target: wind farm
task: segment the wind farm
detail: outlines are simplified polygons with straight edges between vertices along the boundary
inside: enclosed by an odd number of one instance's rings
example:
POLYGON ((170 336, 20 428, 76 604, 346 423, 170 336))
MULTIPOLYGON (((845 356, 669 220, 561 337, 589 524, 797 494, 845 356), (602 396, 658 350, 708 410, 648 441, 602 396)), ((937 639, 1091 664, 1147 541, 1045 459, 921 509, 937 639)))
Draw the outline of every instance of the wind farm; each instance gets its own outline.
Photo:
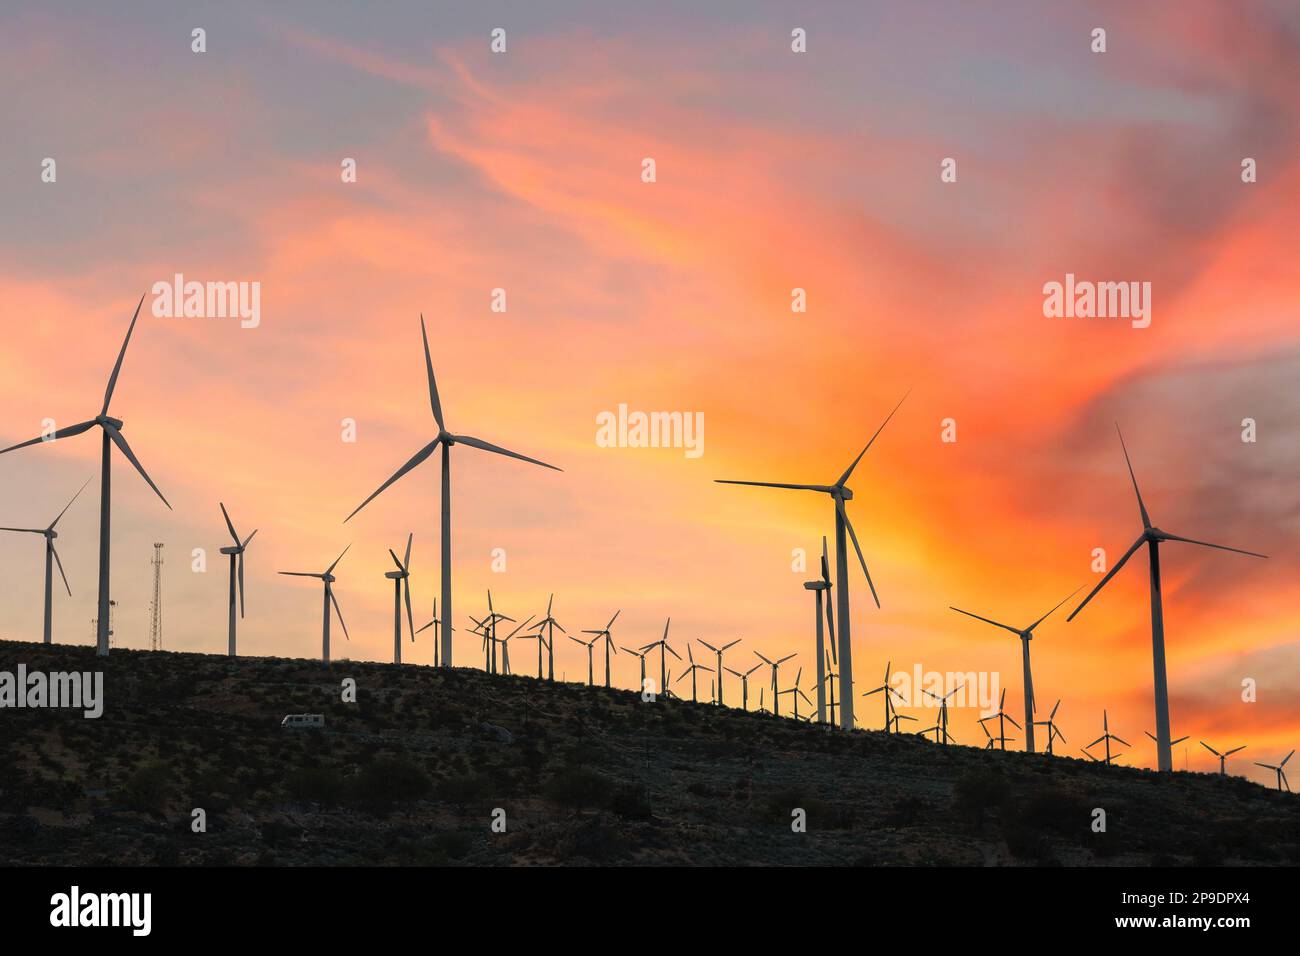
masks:
MULTIPOLYGON (((848 482, 903 403, 902 399, 890 410, 833 485, 812 485, 718 479, 714 482, 828 494, 834 506, 837 574, 832 581, 828 539, 823 535, 817 578, 803 582, 803 590, 813 592, 813 626, 786 638, 782 653, 751 650, 748 662, 734 661, 740 639, 716 643, 697 639, 713 661, 695 660, 692 641, 685 642, 685 658, 669 642, 670 616, 659 639, 622 645, 635 670, 618 674, 619 648, 612 631, 623 610, 615 610, 603 626, 570 635, 553 615, 555 593, 547 594, 545 617, 519 621, 496 610, 491 589, 486 589, 487 613, 481 618, 470 615, 463 628, 479 638, 484 670, 489 676, 511 677, 509 646, 513 639, 537 641, 536 680, 555 681, 556 631, 586 651, 586 686, 614 690, 623 687, 687 703, 684 687, 689 679, 689 703, 728 707, 725 676, 729 673, 740 681, 739 711, 750 712, 750 677, 767 668, 756 713, 832 729, 903 734, 905 721, 914 725, 908 732, 946 746, 959 743, 951 730, 954 714, 971 706, 953 701, 971 682, 953 681, 937 690, 917 687, 904 694, 904 676, 887 663, 882 684, 853 695, 850 590, 864 590, 877 610, 882 607, 845 504, 854 498, 848 482), (783 685, 781 668, 803 652, 813 654, 815 702, 805 692, 800 666, 790 687, 783 685), (853 696, 870 697, 880 693, 884 711, 879 724, 853 716, 853 696), (847 542, 852 541, 866 588, 858 588, 847 574, 847 542), (914 707, 938 707, 934 725, 902 711, 914 707), (657 686, 649 681, 655 651, 659 651, 657 686), (675 679, 668 665, 669 656, 680 662, 675 679), (603 672, 597 680, 596 653, 603 659, 603 672), (706 696, 701 697, 700 679, 707 674, 706 696), (502 637, 501 624, 515 625, 502 637)), ((398 666, 456 666, 452 648, 450 532, 450 448, 462 444, 558 471, 553 465, 446 429, 432 358, 427 326, 421 316, 421 340, 430 408, 438 430, 433 439, 348 515, 349 522, 378 496, 435 452, 441 450, 440 555, 431 621, 415 629, 412 599, 414 532, 408 532, 404 550, 383 549, 392 564, 382 575, 392 583, 392 663, 398 666), (404 657, 403 644, 416 645, 416 635, 433 628, 434 640, 422 664, 404 657)), ((985 748, 1008 752, 1015 742, 1006 725, 1024 732, 1024 751, 1037 754, 1035 727, 1047 727, 1046 757, 1058 757, 1054 744, 1068 740, 1056 722, 1059 699, 1045 720, 1037 720, 1029 643, 1043 624, 1081 589, 1077 589, 1023 628, 949 604, 950 610, 1013 634, 1020 639, 1024 722, 1005 712, 1006 691, 972 720, 985 734, 985 748)), ((1156 680, 1157 733, 1146 733, 1157 745, 1157 767, 1168 770, 1168 747, 1188 738, 1169 739, 1158 555, 1158 544, 1175 541, 1262 557, 1256 553, 1172 535, 1152 525, 1121 435, 1121 446, 1143 524, 1142 536, 1101 578, 1066 621, 1072 621, 1144 543, 1150 551, 1156 680)), ((245 551, 259 531, 241 537, 224 502, 218 503, 231 544, 219 550, 228 559, 226 655, 236 657, 237 621, 245 619, 245 551)), ((278 571, 279 575, 315 578, 322 583, 321 662, 330 665, 333 620, 351 642, 335 592, 335 571, 351 544, 323 571, 278 571)), ((120 436, 120 420, 105 417, 141 309, 138 304, 110 377, 101 417, 55 433, 63 438, 97 425, 104 430, 105 449, 116 444, 157 491, 120 436)), ((71 592, 54 544, 55 528, 89 482, 85 483, 47 528, 6 527, 2 530, 44 535, 46 546, 45 643, 52 644, 50 591, 54 566, 71 592)), ((1108 714, 1104 713, 1103 734, 1082 750, 1081 756, 1111 766, 1118 759, 1111 743, 1129 745, 1109 729, 1108 714), (1104 743, 1104 758, 1092 751, 1104 743)), ((1223 772, 1227 756, 1202 743, 1223 772)), ((101 510, 101 530, 107 533, 107 495, 101 510)), ((97 624, 97 651, 102 652, 103 623, 97 624)), ((101 576, 101 596, 107 594, 107 574, 101 576)), ((109 553, 101 540, 101 558, 109 553)))
MULTIPOLYGON (((576 922, 567 935, 630 944, 691 904, 712 916, 714 871, 763 902, 798 868, 868 869, 865 898, 888 914, 858 934, 877 948, 907 933, 904 898, 1000 942, 1082 941, 1096 929, 1285 926, 1285 867, 1300 866, 1300 805, 1287 780, 1300 739, 1296 476, 1300 474, 1300 341, 1293 245, 1300 194, 1300 9, 1284 0, 1126 4, 778 4, 396 4, 226 3, 209 10, 147 0, 137 5, 47 4, 0 15, 6 140, 0 280, 7 308, 0 377, 0 859, 15 876, 0 905, 9 937, 49 924, 247 946, 251 927, 274 925, 300 951, 413 932, 504 904, 509 937, 576 922), (455 868, 693 868, 706 886, 666 896, 579 893, 486 891, 455 868)), ((771 942, 763 920, 733 920, 726 943, 771 942)))

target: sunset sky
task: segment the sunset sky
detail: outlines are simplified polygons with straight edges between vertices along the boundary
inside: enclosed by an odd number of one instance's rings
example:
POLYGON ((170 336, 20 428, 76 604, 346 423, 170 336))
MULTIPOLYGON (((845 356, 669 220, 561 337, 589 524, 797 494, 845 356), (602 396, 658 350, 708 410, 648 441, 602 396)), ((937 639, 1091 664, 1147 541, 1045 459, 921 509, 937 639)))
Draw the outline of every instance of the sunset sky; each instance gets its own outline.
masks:
MULTIPOLYGON (((1295 245, 1300 213, 1300 10, 1289 2, 895 3, 685 3, 297 3, 129 4, 113 15, 71 2, 0 13, 0 301, 0 447, 94 416, 135 302, 160 279, 261 283, 261 325, 225 318, 154 318, 148 297, 112 404, 135 451, 176 510, 169 513, 120 456, 114 466, 113 569, 117 647, 148 647, 152 542, 165 541, 165 648, 225 653, 224 502, 250 545, 241 655, 319 656, 320 585, 276 570, 322 571, 349 542, 336 590, 352 639, 335 632, 335 657, 392 659, 391 559, 413 530, 416 626, 428 621, 438 582, 436 457, 343 525, 343 518, 437 432, 428 405, 418 318, 425 315, 448 427, 559 465, 561 474, 459 446, 452 455, 455 626, 493 601, 513 618, 543 613, 549 592, 566 629, 599 628, 621 607, 613 635, 621 646, 654 641, 671 614, 673 643, 741 639, 731 666, 795 651, 811 681, 814 558, 834 522, 825 496, 715 485, 715 477, 832 484, 905 391, 912 394, 856 470, 850 510, 882 602, 877 611, 858 567, 851 568, 855 678, 865 690, 885 669, 999 673, 1012 714, 1022 712, 1018 640, 947 609, 949 604, 1026 625, 1079 586, 1093 587, 1092 549, 1117 560, 1142 527, 1114 428, 1121 423, 1153 522, 1171 532, 1270 554, 1268 561, 1173 544, 1162 550, 1171 705, 1175 768, 1218 768, 1195 742, 1250 747, 1229 764, 1254 779, 1299 742, 1300 323, 1295 245), (1082 280, 1151 282, 1153 321, 1043 317, 1043 286, 1070 273, 1082 280), (619 408, 704 414, 704 450, 599 447, 596 419, 619 408), (790 52, 793 28, 807 30, 808 53, 790 52), (807 289, 807 313, 791 312, 791 289, 807 289), (507 30, 507 53, 489 51, 494 27, 507 30), (1107 29, 1107 52, 1090 52, 1093 28, 1107 29), (957 160, 957 182, 939 181, 944 157, 957 160), (1241 702, 1243 679, 1258 681, 1258 703, 1241 702), (508 312, 490 311, 492 289, 506 289, 508 312), (194 548, 207 549, 207 573, 190 570, 194 548), (191 52, 193 28, 206 29, 207 53, 191 52), (1243 158, 1257 161, 1258 182, 1242 183, 1243 158), (57 182, 41 182, 44 158, 57 160, 57 182), (357 183, 340 181, 347 157, 357 160, 357 183)), ((1054 616, 1032 642, 1040 717, 1058 698, 1070 754, 1101 733, 1102 709, 1132 748, 1126 764, 1155 764, 1146 558, 1137 556, 1073 623, 1054 616)), ((0 525, 45 526, 98 467, 97 432, 0 457, 0 525)), ((94 643, 98 479, 61 522, 59 547, 74 595, 55 594, 55 641, 94 643)), ((0 639, 40 640, 42 547, 38 536, 0 535, 0 639)), ((559 641, 556 673, 585 679, 586 651, 559 641)), ((957 741, 983 745, 973 708, 954 713, 957 741)), ((478 639, 457 635, 456 663, 481 666, 478 639)), ((858 707, 863 727, 880 726, 878 697, 858 707)), ((428 630, 403 655, 432 663, 428 630)), ((615 658, 617 681, 635 684, 636 660, 615 658)), ((536 650, 520 645, 514 668, 530 673, 536 650)))

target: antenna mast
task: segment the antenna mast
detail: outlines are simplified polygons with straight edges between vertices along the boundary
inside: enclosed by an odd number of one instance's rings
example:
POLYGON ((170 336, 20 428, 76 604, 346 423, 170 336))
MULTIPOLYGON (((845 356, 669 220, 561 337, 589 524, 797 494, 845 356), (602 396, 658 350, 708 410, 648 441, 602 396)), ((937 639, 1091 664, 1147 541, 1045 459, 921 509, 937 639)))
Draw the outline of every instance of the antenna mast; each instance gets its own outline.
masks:
POLYGON ((161 567, 163 562, 162 553, 163 543, 154 543, 155 554, 152 561, 153 571, 153 596, 151 604, 151 618, 150 649, 154 651, 162 650, 162 610, 161 567))

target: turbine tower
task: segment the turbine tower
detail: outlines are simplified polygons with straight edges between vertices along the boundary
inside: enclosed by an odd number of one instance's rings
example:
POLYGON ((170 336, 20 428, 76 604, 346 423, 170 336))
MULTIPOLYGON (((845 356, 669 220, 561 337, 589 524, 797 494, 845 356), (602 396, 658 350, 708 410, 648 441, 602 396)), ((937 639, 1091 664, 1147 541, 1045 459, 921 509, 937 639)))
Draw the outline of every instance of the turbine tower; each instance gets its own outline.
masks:
POLYGON ((1068 617, 1066 621, 1071 621, 1118 572, 1135 552, 1145 543, 1148 547, 1154 679, 1155 714, 1158 760, 1158 770, 1172 771, 1172 752, 1165 654, 1163 613, 1159 556, 1159 545, 1166 541, 1180 542, 1262 558, 1266 555, 1179 536, 1164 531, 1152 525, 1138 486, 1122 435, 1117 424, 1117 431, 1137 500, 1143 527, 1142 533, 1128 550, 1068 617))
POLYGON ((1035 753, 1035 742, 1033 714, 1035 707, 1030 659, 1029 643, 1036 628, 1080 590, 1077 589, 1069 595, 1035 622, 1023 629, 1013 627, 953 606, 950 609, 997 627, 1010 631, 1020 637, 1022 644, 1022 667, 1024 694, 1026 746, 1026 752, 1035 753))
POLYGON ((151 603, 151 616, 150 647, 151 651, 159 651, 162 647, 162 600, 161 571, 163 562, 162 551, 165 543, 155 542, 153 546, 155 550, 154 558, 151 563, 153 568, 153 595, 151 603))
POLYGON ((107 656, 110 645, 110 538, 111 516, 111 461, 112 449, 114 444, 140 474, 170 511, 171 506, 145 471, 121 432, 123 421, 109 416, 108 411, 126 351, 144 299, 143 294, 136 309, 107 385, 103 404, 99 414, 93 419, 57 430, 50 436, 38 437, 0 450, 0 454, 28 446, 77 435, 97 426, 102 429, 99 564, 99 587, 97 604, 96 631, 97 655, 107 656))
POLYGON ((332 572, 350 547, 350 543, 333 563, 323 573, 303 572, 277 572, 282 575, 311 577, 320 579, 324 584, 323 603, 322 661, 326 664, 330 664, 330 643, 331 603, 345 634, 345 639, 350 640, 337 600, 333 595, 332 585, 336 579, 332 572))
MULTIPOLYGON (((848 564, 846 534, 851 539, 877 608, 880 604, 856 535, 848 516, 845 503, 853 498, 853 492, 845 485, 857 465, 906 397, 906 395, 890 413, 858 455, 833 485, 823 485, 727 480, 714 480, 720 483, 816 492, 827 494, 834 502, 837 551, 836 580, 839 629, 837 637, 839 646, 840 672, 841 726, 847 730, 854 727, 854 710, 852 680, 852 657, 848 581, 848 564)), ((774 711, 778 707, 774 698, 774 711)))
POLYGON ((819 723, 826 723, 826 690, 825 643, 829 636, 832 658, 832 663, 837 663, 834 626, 832 608, 828 592, 831 588, 827 550, 827 538, 823 536, 820 568, 821 572, 820 579, 803 583, 804 588, 815 593, 815 625, 817 666, 816 667, 817 719, 819 723), (823 604, 825 604, 825 632, 823 628, 823 604))
POLYGON ((244 617, 244 551, 256 534, 257 528, 245 539, 241 540, 236 531, 223 503, 218 502, 234 545, 219 549, 221 553, 229 556, 228 625, 228 656, 236 657, 236 590, 238 591, 239 617, 244 617))
POLYGON ((64 570, 54 545, 54 540, 58 535, 55 529, 59 521, 84 489, 90 483, 88 479, 49 526, 44 529, 12 528, 0 528, 0 531, 41 534, 45 540, 44 608, 43 643, 48 645, 52 643, 52 595, 53 591, 52 578, 53 565, 57 565, 69 597, 71 593, 64 570))
POLYGON ((436 450, 441 446, 441 554, 442 643, 441 665, 452 666, 452 631, 450 497, 450 449, 458 443, 558 471, 562 469, 470 436, 453 434, 446 429, 431 360, 424 320, 421 314, 421 328, 431 408, 438 430, 437 436, 414 455, 345 519, 345 524, 371 501, 399 479, 425 461, 436 450))

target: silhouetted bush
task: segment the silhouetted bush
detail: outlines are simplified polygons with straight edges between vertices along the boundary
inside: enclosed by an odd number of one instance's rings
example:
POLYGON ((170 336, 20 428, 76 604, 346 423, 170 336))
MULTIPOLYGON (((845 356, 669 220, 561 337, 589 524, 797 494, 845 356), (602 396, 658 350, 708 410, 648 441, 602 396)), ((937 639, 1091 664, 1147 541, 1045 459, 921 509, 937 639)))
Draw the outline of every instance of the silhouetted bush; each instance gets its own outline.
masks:
POLYGON ((293 771, 285 777, 285 788, 292 798, 299 802, 312 802, 332 806, 338 802, 343 790, 343 782, 338 772, 331 768, 313 767, 304 767, 293 771))
POLYGON ((157 760, 146 760, 137 765, 125 781, 123 788, 123 795, 128 806, 134 809, 152 812, 161 812, 166 806, 172 792, 172 784, 171 771, 167 764, 157 760))
POLYGON ((608 778, 595 771, 575 767, 560 771, 547 782, 543 792, 549 799, 564 806, 586 808, 603 806, 611 794, 613 786, 608 778))

